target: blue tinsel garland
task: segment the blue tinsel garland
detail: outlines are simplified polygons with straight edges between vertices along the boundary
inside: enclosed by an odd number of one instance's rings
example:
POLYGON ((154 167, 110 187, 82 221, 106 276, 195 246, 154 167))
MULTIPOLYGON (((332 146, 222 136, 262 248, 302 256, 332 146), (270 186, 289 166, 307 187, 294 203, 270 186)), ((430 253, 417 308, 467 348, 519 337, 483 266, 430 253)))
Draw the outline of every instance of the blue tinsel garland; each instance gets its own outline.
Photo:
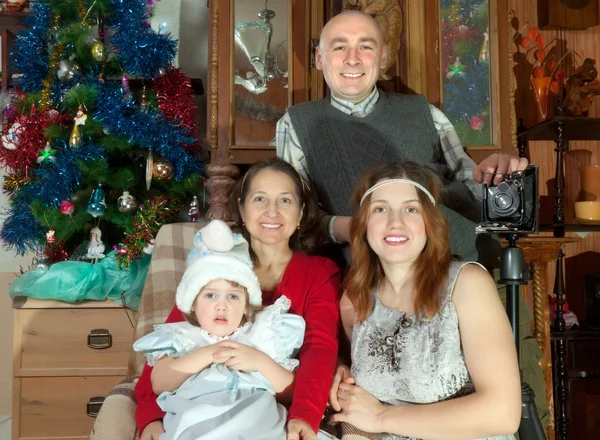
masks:
POLYGON ((174 178, 178 181, 184 179, 189 175, 200 171, 201 165, 199 158, 195 154, 191 154, 182 145, 195 143, 195 138, 187 136, 184 129, 176 127, 154 110, 149 109, 145 112, 140 111, 129 94, 125 94, 119 89, 112 88, 107 83, 99 88, 99 96, 97 108, 94 119, 100 121, 104 127, 108 129, 111 134, 122 136, 129 139, 129 142, 160 155, 172 163, 174 167, 174 178))
POLYGON ((45 237, 45 229, 38 223, 30 209, 30 200, 24 199, 15 199, 7 213, 0 233, 5 249, 10 250, 15 249, 16 253, 20 255, 24 255, 29 251, 38 252, 45 237))
POLYGON ((171 38, 170 34, 159 34, 143 25, 150 17, 150 11, 147 5, 147 0, 110 0, 109 4, 112 12, 110 22, 115 32, 108 38, 118 54, 117 60, 128 74, 144 78, 151 78, 159 75, 160 70, 173 63, 177 48, 178 41, 171 38))
POLYGON ((51 9, 48 4, 47 0, 41 0, 37 3, 34 3, 31 7, 31 14, 25 20, 30 29, 21 31, 16 38, 15 43, 11 52, 11 56, 17 71, 23 72, 23 76, 19 79, 19 83, 24 91, 29 92, 38 90, 42 88, 42 81, 47 77, 49 66, 49 55, 47 49, 47 37, 50 26, 51 9))

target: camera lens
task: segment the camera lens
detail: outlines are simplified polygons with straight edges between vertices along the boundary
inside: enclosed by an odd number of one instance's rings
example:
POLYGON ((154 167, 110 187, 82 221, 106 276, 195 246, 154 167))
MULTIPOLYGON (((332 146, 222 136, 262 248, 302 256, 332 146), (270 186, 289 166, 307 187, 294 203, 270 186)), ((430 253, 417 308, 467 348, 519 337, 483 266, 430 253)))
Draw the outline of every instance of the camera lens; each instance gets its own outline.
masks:
POLYGON ((494 198, 494 203, 499 210, 504 211, 508 209, 512 205, 513 201, 512 197, 507 193, 498 193, 494 198))

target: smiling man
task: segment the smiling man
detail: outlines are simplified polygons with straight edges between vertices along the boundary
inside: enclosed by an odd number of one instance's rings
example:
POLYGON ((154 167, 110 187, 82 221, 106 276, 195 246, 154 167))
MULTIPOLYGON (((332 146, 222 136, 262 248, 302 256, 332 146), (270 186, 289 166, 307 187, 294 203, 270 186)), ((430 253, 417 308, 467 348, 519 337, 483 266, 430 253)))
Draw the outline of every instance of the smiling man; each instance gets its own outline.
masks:
MULTIPOLYGON (((332 95, 328 98, 290 107, 277 125, 276 141, 277 155, 295 166, 298 170, 313 186, 325 211, 333 216, 324 218, 323 224, 334 242, 348 242, 349 219, 353 212, 350 200, 355 183, 366 170, 376 164, 398 160, 411 160, 429 168, 441 177, 445 185, 444 194, 445 213, 452 227, 453 251, 467 258, 478 259, 475 249, 474 222, 480 219, 481 182, 485 172, 504 173, 526 168, 527 160, 495 153, 477 166, 465 152, 451 123, 441 111, 427 102, 425 96, 388 93, 378 90, 375 84, 387 60, 387 52, 381 29, 372 17, 359 11, 350 10, 333 17, 323 28, 316 52, 316 65, 323 73, 332 95)), ((486 175, 486 181, 491 182, 491 175, 486 175)))

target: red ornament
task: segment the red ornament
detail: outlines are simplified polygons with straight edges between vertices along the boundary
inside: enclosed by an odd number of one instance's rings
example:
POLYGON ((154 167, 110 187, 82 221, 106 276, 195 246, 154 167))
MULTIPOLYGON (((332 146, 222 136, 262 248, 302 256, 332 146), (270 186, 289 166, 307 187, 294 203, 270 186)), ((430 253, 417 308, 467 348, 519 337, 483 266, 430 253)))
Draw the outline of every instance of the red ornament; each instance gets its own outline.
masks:
POLYGON ((46 237, 47 243, 54 243, 55 239, 55 231, 52 229, 51 229, 46 233, 46 237))
POLYGON ((483 119, 479 116, 472 116, 471 120, 470 121, 470 126, 472 129, 480 132, 483 129, 484 123, 483 119))
POLYGON ((60 208, 61 213, 62 213, 66 215, 70 215, 73 213, 75 208, 73 203, 69 201, 66 200, 61 203, 60 208))

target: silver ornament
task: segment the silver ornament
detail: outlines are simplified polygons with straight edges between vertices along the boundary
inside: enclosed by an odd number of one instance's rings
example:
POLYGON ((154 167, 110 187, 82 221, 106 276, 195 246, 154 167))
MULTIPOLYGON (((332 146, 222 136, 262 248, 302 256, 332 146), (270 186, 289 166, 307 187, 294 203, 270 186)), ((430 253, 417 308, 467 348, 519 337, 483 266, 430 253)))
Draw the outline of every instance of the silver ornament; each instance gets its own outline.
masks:
POLYGON ((123 191, 123 193, 118 199, 118 210, 121 212, 129 212, 135 209, 137 205, 135 198, 127 191, 123 191))
POLYGON ((73 60, 69 59, 59 61, 57 68, 57 76, 59 80, 63 83, 69 83, 74 77, 79 76, 81 72, 78 64, 73 60))

